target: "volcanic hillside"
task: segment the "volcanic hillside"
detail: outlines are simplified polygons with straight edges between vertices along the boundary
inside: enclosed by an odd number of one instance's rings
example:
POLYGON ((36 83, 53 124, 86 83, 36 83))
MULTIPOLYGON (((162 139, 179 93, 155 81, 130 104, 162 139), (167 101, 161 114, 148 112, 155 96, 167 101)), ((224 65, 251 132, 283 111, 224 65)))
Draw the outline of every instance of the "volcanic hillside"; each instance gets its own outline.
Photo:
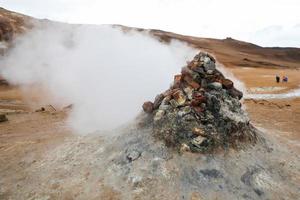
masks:
MULTIPOLYGON (((212 54, 216 56, 217 60, 226 66, 254 67, 275 68, 299 68, 300 56, 300 48, 281 48, 277 47, 271 48, 261 47, 257 45, 241 41, 236 40, 232 38, 228 38, 221 40, 219 39, 203 38, 182 35, 159 30, 149 30, 116 25, 121 27, 125 30, 134 29, 138 31, 148 31, 162 42, 169 42, 173 39, 176 39, 185 42, 190 45, 212 54)), ((37 23, 48 23, 48 20, 38 20, 24 15, 9 11, 3 8, 0 8, 0 40, 8 41, 9 40, 18 34, 23 32, 33 26, 33 22, 37 23)))

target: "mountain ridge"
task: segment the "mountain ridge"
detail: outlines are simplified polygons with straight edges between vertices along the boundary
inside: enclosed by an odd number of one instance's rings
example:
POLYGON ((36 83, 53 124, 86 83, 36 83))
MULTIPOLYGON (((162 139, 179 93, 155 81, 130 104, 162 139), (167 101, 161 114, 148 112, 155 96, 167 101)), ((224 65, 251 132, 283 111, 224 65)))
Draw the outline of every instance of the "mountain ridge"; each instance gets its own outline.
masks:
MULTIPOLYGON (((147 29, 131 27, 120 25, 110 25, 114 27, 120 27, 124 30, 133 30, 141 32, 148 32, 162 42, 168 43, 172 40, 178 40, 186 43, 192 47, 206 51, 214 55, 217 59, 220 62, 227 67, 233 67, 235 66, 240 67, 275 68, 300 68, 300 48, 290 47, 262 47, 258 45, 243 41, 240 41, 229 37, 225 39, 203 38, 192 36, 182 35, 157 29, 147 29)), ((38 19, 2 8, 0 8, 0 40, 6 40, 8 41, 29 29, 33 28, 35 23, 47 23, 51 22, 56 23, 60 22, 51 21, 46 19, 38 19)), ((72 24, 65 24, 68 26, 72 24)))

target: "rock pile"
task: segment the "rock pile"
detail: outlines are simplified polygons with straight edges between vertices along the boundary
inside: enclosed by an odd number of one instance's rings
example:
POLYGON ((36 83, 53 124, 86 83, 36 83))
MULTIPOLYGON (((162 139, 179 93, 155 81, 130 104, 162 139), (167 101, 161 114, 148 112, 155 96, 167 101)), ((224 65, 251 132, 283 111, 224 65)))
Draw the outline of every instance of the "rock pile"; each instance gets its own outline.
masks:
POLYGON ((164 140, 168 146, 173 146, 183 151, 202 152, 208 152, 217 148, 238 147, 247 142, 255 143, 256 139, 256 129, 249 123, 249 119, 242 109, 240 100, 244 94, 235 88, 233 82, 223 76, 221 72, 216 69, 215 59, 208 54, 200 52, 182 70, 180 74, 174 76, 174 82, 170 88, 163 93, 156 96, 154 102, 147 101, 143 105, 143 110, 148 113, 153 127, 154 136, 164 140))

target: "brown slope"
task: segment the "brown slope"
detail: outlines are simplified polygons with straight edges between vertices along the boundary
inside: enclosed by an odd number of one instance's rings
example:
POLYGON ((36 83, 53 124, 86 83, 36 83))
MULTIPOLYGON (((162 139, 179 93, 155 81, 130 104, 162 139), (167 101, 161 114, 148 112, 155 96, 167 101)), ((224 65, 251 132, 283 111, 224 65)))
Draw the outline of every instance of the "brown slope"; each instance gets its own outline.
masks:
POLYGON ((11 40, 16 36, 24 32, 33 26, 32 23, 35 19, 25 15, 20 14, 15 12, 9 11, 5 9, 0 7, 0 41, 5 41, 7 42, 11 40))
POLYGON ((202 49, 211 53, 215 55, 220 62, 229 67, 231 66, 252 67, 275 68, 300 68, 300 49, 298 48, 263 47, 253 44, 237 40, 230 38, 223 39, 223 40, 207 38, 201 38, 181 35, 169 32, 158 30, 149 30, 154 36, 158 37, 163 41, 168 42, 172 39, 177 39, 185 42, 197 48, 202 49))

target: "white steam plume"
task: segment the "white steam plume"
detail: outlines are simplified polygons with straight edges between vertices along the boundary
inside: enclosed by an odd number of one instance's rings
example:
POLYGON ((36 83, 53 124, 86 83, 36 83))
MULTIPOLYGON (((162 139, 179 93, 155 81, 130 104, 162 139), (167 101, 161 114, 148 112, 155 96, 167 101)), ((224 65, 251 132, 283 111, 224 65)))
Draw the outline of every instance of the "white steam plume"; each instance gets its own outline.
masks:
POLYGON ((73 102, 74 108, 70 114, 69 121, 72 128, 78 132, 83 134, 97 130, 104 130, 114 128, 127 122, 134 118, 141 109, 142 103, 146 100, 152 100, 155 95, 168 88, 173 79, 171 75, 178 73, 187 60, 194 55, 197 51, 179 42, 173 42, 169 45, 162 44, 145 33, 131 32, 125 34, 119 29, 108 26, 70 25, 49 23, 38 27, 18 39, 15 46, 1 62, 1 74, 12 83, 27 86, 34 84, 40 84, 50 90, 53 104, 67 105, 73 102))

